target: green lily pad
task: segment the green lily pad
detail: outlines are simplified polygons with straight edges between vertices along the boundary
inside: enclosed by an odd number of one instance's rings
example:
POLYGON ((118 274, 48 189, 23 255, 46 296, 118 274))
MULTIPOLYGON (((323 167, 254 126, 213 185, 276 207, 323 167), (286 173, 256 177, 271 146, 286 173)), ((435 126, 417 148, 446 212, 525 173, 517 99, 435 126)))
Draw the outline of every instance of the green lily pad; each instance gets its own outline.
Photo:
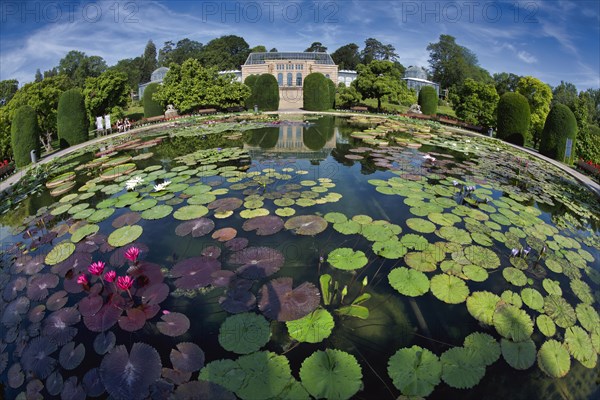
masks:
POLYGON ((327 260, 327 262, 336 268, 344 270, 353 270, 358 269, 363 267, 369 262, 363 251, 355 251, 349 248, 338 248, 329 253, 327 260))
POLYGON ((73 205, 68 203, 59 206, 53 209, 50 213, 51 215, 56 216, 66 213, 72 206, 73 205))
POLYGON ((518 342, 514 342, 503 337, 501 340, 501 348, 503 357, 508 364, 515 369, 520 370, 525 370, 531 367, 535 363, 536 355, 536 347, 534 342, 530 339, 518 342))
POLYGON ((544 303, 544 299, 542 295, 536 290, 532 288, 526 288, 521 291, 521 297, 524 303, 533 310, 540 311, 543 309, 544 303))
POLYGON ((311 313, 297 320, 287 321, 286 324, 290 337, 291 337, 299 342, 318 343, 330 336, 334 326, 334 320, 331 314, 326 309, 319 308, 311 313))
POLYGON ((208 208, 202 205, 187 205, 189 206, 184 206, 180 208, 174 212, 173 217, 178 220, 190 220, 199 218, 205 216, 209 212, 208 208))
POLYGON ((286 217, 294 215, 296 212, 293 208, 285 207, 283 208, 279 208, 275 210, 275 214, 282 217, 286 217))
POLYGON ((499 334, 516 342, 527 340, 533 334, 533 323, 529 315, 524 310, 508 304, 502 304, 496 307, 493 317, 493 322, 495 327, 499 334))
POLYGON ((476 360, 472 358, 469 350, 461 347, 456 347, 448 350, 441 355, 440 359, 442 366, 442 380, 452 387, 460 389, 466 389, 471 388, 478 384, 485 374, 485 365, 479 364, 476 360))
POLYGON ((87 225, 82 226, 84 227, 79 228, 72 234, 71 239, 72 243, 77 243, 87 236, 94 234, 99 231, 99 226, 95 224, 89 224, 87 225))
POLYGON ((64 241, 58 244, 52 248, 50 252, 46 255, 44 263, 49 266, 55 265, 67 259, 74 252, 76 247, 73 243, 64 241))
POLYGON ((356 222, 357 222, 362 225, 367 225, 371 223, 372 222, 372 218, 370 216, 366 215, 356 215, 352 217, 352 220, 356 222))
POLYGON ((428 350, 417 346, 399 349, 388 361, 388 374, 392 380, 396 388, 400 390, 403 395, 408 396, 417 396, 421 397, 430 395, 434 389, 440 382, 441 378, 442 366, 439 359, 435 354, 428 350))
POLYGON ((211 382, 219 385, 230 391, 236 392, 240 388, 244 381, 246 374, 235 360, 223 359, 210 362, 201 370, 198 378, 199 380, 211 382))
POLYGON ((344 316, 348 316, 363 319, 363 320, 368 319, 370 314, 369 309, 361 305, 351 304, 352 305, 340 307, 334 311, 339 315, 344 316))
POLYGON ((91 222, 95 223, 100 222, 108 218, 115 212, 115 208, 102 208, 104 209, 99 209, 97 210, 86 219, 90 222, 91 222))
POLYGON ((371 224, 362 226, 361 234, 368 240, 373 242, 380 241, 385 241, 396 236, 399 232, 395 234, 394 228, 387 226, 393 224, 387 224, 383 225, 372 222, 371 224))
POLYGON ((487 271, 483 268, 477 265, 469 264, 471 265, 465 265, 462 269, 465 276, 470 280, 477 282, 483 282, 487 280, 489 275, 487 271))
POLYGON ((346 222, 348 219, 343 213, 337 212, 331 212, 326 214, 325 213, 324 219, 333 224, 346 222))
POLYGON ((296 203, 295 202, 293 199, 289 198, 280 198, 282 199, 278 199, 274 200, 274 204, 280 207, 288 207, 296 203))
POLYGON ((407 296, 413 297, 422 295, 428 292, 430 287, 430 282, 426 275, 422 272, 404 267, 394 268, 388 275, 389 284, 400 293, 407 296))
POLYGON ((556 378, 560 378, 566 375, 570 368, 570 354, 564 345, 557 341, 550 339, 542 345, 537 355, 537 362, 541 370, 551 377, 556 378))
POLYGON ((171 214, 173 207, 165 204, 161 204, 145 210, 141 214, 141 218, 148 220, 157 220, 165 217, 171 214))
POLYGON ((576 306, 576 314, 579 321, 583 328, 589 332, 593 332, 595 328, 596 329, 600 327, 600 318, 596 309, 592 306, 588 304, 581 303, 576 306))
POLYGON ((509 290, 505 290, 501 295, 501 299, 505 302, 509 304, 513 305, 518 308, 522 307, 523 303, 521 298, 519 294, 509 290))
POLYGON ((436 233, 438 236, 451 242, 455 242, 457 243, 466 245, 472 243, 471 237, 469 233, 463 229, 460 229, 453 226, 442 226, 436 233))
POLYGON ((157 202, 157 200, 150 198, 146 198, 148 199, 143 199, 136 202, 130 206, 130 210, 133 211, 144 211, 156 206, 157 202))
POLYGON ((362 373, 361 368, 354 356, 343 351, 332 349, 327 349, 324 351, 317 351, 304 360, 300 369, 300 375, 301 381, 306 390, 315 398, 338 399, 348 399, 355 395, 362 386, 362 373))
POLYGON ((505 267, 502 272, 503 276, 506 280, 508 282, 516 286, 523 286, 527 284, 527 278, 525 274, 520 270, 513 267, 505 267))
POLYGON ((451 226, 461 221, 460 217, 454 214, 448 213, 431 213, 426 216, 430 221, 441 226, 451 226))
POLYGON ((407 248, 401 244, 401 242, 393 238, 383 242, 375 242, 372 247, 374 252, 379 256, 390 259, 398 259, 404 256, 407 252, 407 248))
POLYGON ((437 274, 431 280, 431 290, 434 296, 443 301, 450 304, 458 304, 464 302, 469 294, 469 290, 464 281, 457 277, 445 274, 437 274))
POLYGON ((501 352, 500 344, 491 336, 488 334, 480 332, 474 332, 466 337, 463 346, 471 355, 471 359, 478 364, 488 366, 497 361, 500 356, 501 352))
POLYGON ((419 218, 410 218, 406 220, 407 226, 413 230, 422 233, 430 233, 434 232, 436 228, 434 224, 427 220, 419 218))
POLYGON ((130 226, 124 226, 112 232, 108 237, 108 244, 114 247, 120 247, 128 244, 133 242, 139 238, 143 232, 143 228, 138 225, 132 225, 130 226))
POLYGON ((555 335, 556 331, 556 326, 552 319, 548 316, 544 314, 540 314, 536 319, 536 324, 541 333, 547 337, 551 337, 555 335))
POLYGON ((248 354, 257 351, 269 341, 270 337, 270 329, 269 322, 261 315, 253 313, 244 313, 229 316, 220 326, 218 338, 219 342, 224 349, 239 354, 248 354))
POLYGON ((412 234, 407 234, 402 236, 400 240, 401 244, 410 249, 417 250, 421 251, 426 249, 429 245, 427 239, 420 235, 412 234))
POLYGON ((548 294, 553 295, 562 296, 562 290, 560 286, 559 282, 553 280, 548 278, 546 278, 542 281, 542 285, 548 294))
POLYGON ((585 330, 578 326, 574 326, 566 329, 565 334, 565 339, 564 343, 569 353, 585 367, 590 369, 595 367, 597 363, 597 354, 592 344, 590 337, 585 330))
POLYGON ((352 220, 346 220, 346 221, 334 223, 333 228, 337 231, 343 234, 347 235, 356 234, 360 233, 362 229, 362 225, 359 224, 359 223, 352 220))
POLYGON ((588 304, 592 304, 594 301, 594 297, 590 288, 589 285, 580 279, 572 279, 570 282, 570 286, 573 292, 583 303, 588 304))
POLYGON ((407 265, 413 269, 424 272, 431 272, 437 269, 436 261, 430 254, 423 252, 410 252, 405 255, 404 260, 407 265))
POLYGON ((70 208, 67 212, 72 215, 84 210, 89 207, 89 203, 80 203, 70 208))
POLYGON ((566 328, 573 326, 576 323, 577 319, 575 311, 571 305, 562 297, 557 295, 550 295, 545 298, 544 311, 559 327, 566 328))

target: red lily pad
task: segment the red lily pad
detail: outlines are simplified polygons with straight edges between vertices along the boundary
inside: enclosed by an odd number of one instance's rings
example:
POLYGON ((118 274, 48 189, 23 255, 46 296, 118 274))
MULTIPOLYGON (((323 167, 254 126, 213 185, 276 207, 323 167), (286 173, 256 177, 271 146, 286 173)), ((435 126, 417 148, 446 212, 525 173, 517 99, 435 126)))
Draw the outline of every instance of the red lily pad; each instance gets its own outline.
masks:
POLYGON ((271 275, 277 272, 283 265, 285 261, 284 255, 279 251, 275 249, 267 247, 250 247, 232 254, 229 259, 229 263, 237 265, 242 265, 235 271, 241 276, 248 279, 260 279, 271 275))
POLYGON ((256 298, 250 290, 253 284, 253 281, 245 279, 240 278, 231 280, 225 293, 225 296, 219 297, 219 302, 222 308, 228 312, 234 314, 248 311, 254 308, 256 303, 256 298))
POLYGON ((118 320, 119 327, 124 330, 129 332, 133 332, 138 330, 142 328, 145 324, 146 320, 146 314, 141 310, 136 308, 132 308, 127 310, 125 315, 120 316, 118 320))
POLYGON ((173 336, 171 337, 179 336, 187 332, 190 326, 190 322, 186 315, 181 313, 171 312, 162 316, 161 321, 157 322, 157 327, 160 332, 168 336, 173 336))
POLYGON ((207 286, 211 283, 212 279, 210 275, 221 268, 221 262, 213 257, 200 256, 198 257, 194 257, 178 262, 171 271, 172 277, 179 278, 175 282, 175 286, 182 289, 188 290, 207 286))
POLYGON ((215 210, 215 213, 220 213, 228 211, 232 211, 242 206, 243 202, 240 198, 229 197, 225 198, 218 199, 208 204, 207 208, 211 210, 215 210))
POLYGON ((205 356, 203 352, 198 345, 190 342, 182 342, 177 345, 177 349, 172 349, 170 355, 171 362, 174 368, 180 371, 191 373, 200 369, 204 366, 205 356))
POLYGON ((66 307, 68 308, 63 308, 50 314, 43 322, 42 334, 48 337, 60 346, 65 344, 72 340, 77 333, 77 329, 71 326, 78 323, 81 318, 79 311, 73 307, 66 307))
POLYGON ((243 238, 239 237, 240 238, 235 238, 226 242, 224 245, 226 248, 232 251, 238 251, 243 249, 247 247, 249 241, 247 238, 243 238))
POLYGON ((48 289, 53 288, 57 286, 60 278, 56 275, 48 273, 43 274, 37 274, 31 277, 28 282, 27 291, 27 296, 30 300, 39 301, 45 299, 48 295, 48 289))
POLYGON ((87 316, 91 316, 98 312, 102 308, 104 301, 102 297, 97 295, 89 295, 79 301, 78 308, 82 316, 86 317, 87 316))
POLYGON ((128 212, 122 215, 121 215, 113 220, 112 225, 115 228, 120 228, 127 225, 130 226, 135 224, 141 220, 141 214, 136 212, 128 212))
POLYGON ((68 300, 67 291, 61 290, 54 293, 47 299, 46 304, 46 308, 50 311, 55 311, 60 309, 65 306, 68 300))
POLYGON ((168 285, 164 283, 159 283, 144 288, 143 291, 138 291, 137 295, 141 296, 143 303, 149 305, 157 305, 161 303, 168 297, 170 290, 168 285))
POLYGON ((296 234, 300 235, 304 235, 313 236, 320 233, 326 229, 328 225, 327 221, 323 218, 319 216, 315 215, 308 215, 304 216, 299 216, 293 217, 287 220, 284 225, 286 229, 293 230, 296 234))
POLYGON ((103 332, 109 329, 116 324, 122 312, 122 310, 116 305, 110 302, 102 306, 102 307, 96 314, 89 316, 84 316, 83 320, 85 325, 90 331, 95 332, 103 332))
POLYGON ((256 234, 260 236, 265 236, 272 235, 280 231, 284 226, 283 218, 282 220, 279 216, 273 215, 269 215, 265 216, 260 216, 249 219, 245 221, 242 227, 243 231, 251 231, 256 230, 256 234))
POLYGON ((288 277, 273 279, 261 287, 259 294, 260 299, 258 305, 262 313, 269 318, 280 321, 290 321, 299 319, 307 315, 316 309, 320 303, 320 292, 312 283, 306 282, 293 289, 293 279, 288 277))
POLYGON ((214 246, 211 245, 204 248, 201 253, 202 256, 217 258, 221 255, 221 251, 220 247, 214 246))
POLYGON ((184 222, 180 224, 176 227, 175 232, 177 236, 185 236, 191 233, 193 237, 200 237, 206 235, 214 229, 215 225, 211 219, 202 217, 200 218, 184 222))
POLYGON ((237 234, 237 230, 233 228, 229 227, 225 227, 227 228, 222 228, 214 232, 213 233, 211 237, 221 242, 225 242, 230 240, 234 238, 237 234))

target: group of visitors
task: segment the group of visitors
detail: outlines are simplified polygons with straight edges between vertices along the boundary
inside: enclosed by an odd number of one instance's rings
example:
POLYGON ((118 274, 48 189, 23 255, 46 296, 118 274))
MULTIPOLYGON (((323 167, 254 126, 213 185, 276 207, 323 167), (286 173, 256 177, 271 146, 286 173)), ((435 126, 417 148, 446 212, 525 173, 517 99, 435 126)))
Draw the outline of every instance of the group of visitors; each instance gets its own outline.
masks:
MULTIPOLYGON (((109 113, 104 116, 100 116, 96 117, 96 130, 98 134, 105 134, 112 133, 112 127, 109 113)), ((131 123, 128 117, 117 121, 116 126, 118 132, 123 132, 127 131, 131 129, 131 123)))
POLYGON ((123 119, 119 119, 117 122, 117 128, 118 132, 122 132, 127 131, 131 129, 131 124, 128 118, 123 119))

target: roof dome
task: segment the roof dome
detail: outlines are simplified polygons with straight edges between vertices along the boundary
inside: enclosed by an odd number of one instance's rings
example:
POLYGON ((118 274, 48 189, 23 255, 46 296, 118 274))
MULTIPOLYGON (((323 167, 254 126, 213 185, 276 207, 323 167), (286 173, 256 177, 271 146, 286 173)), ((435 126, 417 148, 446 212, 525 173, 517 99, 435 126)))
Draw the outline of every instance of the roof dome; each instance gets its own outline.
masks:
POLYGON ((169 68, 165 67, 160 67, 153 71, 151 75, 151 82, 161 82, 164 78, 169 70, 169 68))

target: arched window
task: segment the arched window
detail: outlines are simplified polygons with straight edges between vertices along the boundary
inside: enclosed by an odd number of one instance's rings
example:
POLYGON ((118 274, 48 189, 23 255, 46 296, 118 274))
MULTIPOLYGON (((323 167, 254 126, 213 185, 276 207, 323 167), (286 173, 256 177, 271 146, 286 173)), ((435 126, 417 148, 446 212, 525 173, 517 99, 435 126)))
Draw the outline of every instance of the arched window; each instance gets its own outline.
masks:
POLYGON ((288 73, 287 76, 287 86, 292 86, 293 84, 293 75, 292 73, 288 73))
POLYGON ((278 79, 277 77, 278 81, 278 85, 280 86, 283 86, 283 73, 278 73, 278 79))
POLYGON ((296 76, 296 86, 302 86, 302 73, 297 73, 296 76))

